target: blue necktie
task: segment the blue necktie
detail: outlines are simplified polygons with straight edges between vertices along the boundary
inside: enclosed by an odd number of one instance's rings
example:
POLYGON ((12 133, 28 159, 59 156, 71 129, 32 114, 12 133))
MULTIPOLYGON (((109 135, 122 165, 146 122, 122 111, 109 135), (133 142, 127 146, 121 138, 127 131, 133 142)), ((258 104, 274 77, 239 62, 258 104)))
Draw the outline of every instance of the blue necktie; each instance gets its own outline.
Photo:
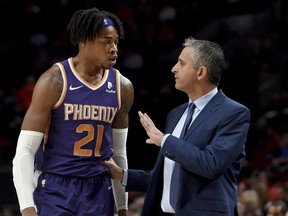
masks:
MULTIPOLYGON (((176 210, 176 206, 178 191, 179 172, 180 168, 180 164, 176 162, 175 163, 175 164, 172 175, 170 190, 170 203, 172 207, 176 210)), ((194 103, 192 102, 191 102, 188 107, 188 113, 183 127, 179 138, 183 138, 187 131, 190 125, 194 111, 195 107, 196 107, 194 103)))

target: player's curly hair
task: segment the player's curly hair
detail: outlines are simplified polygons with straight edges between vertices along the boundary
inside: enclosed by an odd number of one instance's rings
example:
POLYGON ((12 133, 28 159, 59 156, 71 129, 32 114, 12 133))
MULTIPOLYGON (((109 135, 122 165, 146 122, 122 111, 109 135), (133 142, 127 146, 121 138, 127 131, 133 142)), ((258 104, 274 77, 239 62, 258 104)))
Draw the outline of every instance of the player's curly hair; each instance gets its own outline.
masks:
POLYGON ((68 33, 69 31, 71 41, 74 46, 78 45, 81 42, 93 41, 97 36, 100 31, 104 28, 104 22, 103 22, 105 17, 109 17, 112 20, 117 31, 119 36, 119 40, 124 38, 124 30, 121 22, 117 16, 110 12, 105 11, 103 10, 101 11, 94 7, 94 8, 80 10, 75 12, 72 17, 67 27, 68 33))

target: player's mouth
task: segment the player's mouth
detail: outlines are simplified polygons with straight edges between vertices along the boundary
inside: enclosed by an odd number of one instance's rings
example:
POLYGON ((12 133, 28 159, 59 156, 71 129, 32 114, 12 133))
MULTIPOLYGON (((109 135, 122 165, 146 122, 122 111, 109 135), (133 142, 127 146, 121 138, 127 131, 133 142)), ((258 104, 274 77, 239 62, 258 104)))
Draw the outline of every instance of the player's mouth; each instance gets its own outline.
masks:
POLYGON ((115 56, 113 56, 108 59, 111 63, 116 64, 116 61, 118 57, 116 54, 115 56))

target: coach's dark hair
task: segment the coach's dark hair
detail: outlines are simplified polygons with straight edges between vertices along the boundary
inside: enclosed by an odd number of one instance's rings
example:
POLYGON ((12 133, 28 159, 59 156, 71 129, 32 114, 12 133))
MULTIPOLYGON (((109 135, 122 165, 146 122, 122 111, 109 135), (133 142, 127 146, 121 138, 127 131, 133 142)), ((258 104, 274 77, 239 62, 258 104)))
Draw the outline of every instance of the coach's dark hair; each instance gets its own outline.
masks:
POLYGON ((119 40, 124 38, 124 32, 123 27, 121 22, 117 16, 110 12, 105 11, 101 11, 96 8, 91 8, 89 9, 85 9, 77 11, 74 13, 67 27, 68 33, 69 31, 71 41, 73 45, 77 45, 81 42, 85 42, 94 40, 98 35, 98 34, 104 27, 104 22, 103 22, 105 17, 109 17, 112 20, 117 31, 119 36, 119 40))
POLYGON ((218 86, 220 81, 222 72, 226 65, 226 61, 225 60, 223 51, 220 46, 219 44, 210 41, 204 40, 199 40, 192 38, 194 37, 190 37, 186 39, 185 38, 184 46, 188 46, 192 47, 193 51, 193 55, 191 57, 192 60, 194 65, 194 69, 198 69, 200 66, 204 66, 207 68, 208 72, 208 76, 210 81, 213 85, 218 86))

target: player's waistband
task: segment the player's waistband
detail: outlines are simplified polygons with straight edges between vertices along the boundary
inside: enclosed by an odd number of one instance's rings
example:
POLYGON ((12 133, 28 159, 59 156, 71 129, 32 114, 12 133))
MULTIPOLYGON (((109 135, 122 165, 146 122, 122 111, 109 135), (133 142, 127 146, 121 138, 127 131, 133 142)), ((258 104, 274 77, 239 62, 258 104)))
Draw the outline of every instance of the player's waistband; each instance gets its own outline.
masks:
POLYGON ((40 172, 43 175, 50 175, 57 176, 62 178, 66 178, 73 179, 73 178, 78 179, 86 179, 86 180, 90 178, 92 178, 92 179, 96 177, 97 178, 106 177, 104 178, 109 177, 110 179, 110 176, 109 171, 105 170, 102 170, 104 171, 94 174, 96 175, 90 176, 82 176, 84 175, 80 176, 70 175, 65 175, 56 173, 48 172, 42 171, 44 172, 38 171, 36 172, 40 172))

